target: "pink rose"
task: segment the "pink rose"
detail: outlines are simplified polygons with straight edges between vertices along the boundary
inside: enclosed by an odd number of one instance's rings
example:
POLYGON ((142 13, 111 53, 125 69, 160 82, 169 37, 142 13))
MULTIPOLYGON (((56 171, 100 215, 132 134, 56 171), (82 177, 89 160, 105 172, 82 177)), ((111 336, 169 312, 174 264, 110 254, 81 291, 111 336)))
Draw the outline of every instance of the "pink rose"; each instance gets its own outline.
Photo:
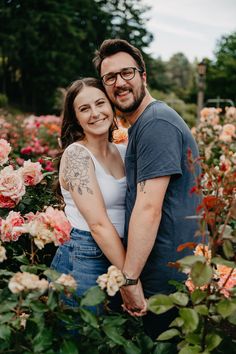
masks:
POLYGON ((4 139, 0 139, 0 165, 1 165, 5 164, 8 160, 8 156, 11 150, 11 147, 9 143, 4 139))
POLYGON ((223 127, 222 131, 219 137, 220 140, 226 142, 230 142, 232 141, 232 137, 236 136, 235 135, 235 131, 236 129, 234 125, 232 124, 225 124, 223 127))
POLYGON ((55 245, 59 245, 62 244, 70 239, 70 234, 71 226, 63 211, 61 210, 55 209, 51 207, 48 207, 43 215, 44 220, 47 225, 54 229, 54 235, 57 241, 56 241, 55 245))
POLYGON ((223 130, 222 133, 232 136, 235 134, 235 130, 236 130, 235 126, 232 124, 226 124, 223 126, 223 130))
MULTIPOLYGON (((18 170, 14 170, 12 166, 6 166, 0 173, 0 200, 2 200, 3 205, 5 204, 3 203, 10 203, 10 204, 14 202, 14 206, 15 205, 21 200, 21 198, 25 193, 25 188, 21 174, 18 170)), ((1 206, 3 207, 7 207, 7 206, 1 206)))
POLYGON ((28 160, 24 162, 23 166, 20 170, 22 177, 26 186, 32 186, 37 184, 40 183, 43 178, 43 175, 41 171, 42 167, 40 163, 38 162, 31 162, 31 160, 28 160))
POLYGON ((11 211, 5 220, 3 218, 1 221, 1 240, 4 242, 17 241, 19 237, 23 232, 19 230, 18 226, 19 227, 24 224, 24 220, 20 213, 18 212, 11 211))

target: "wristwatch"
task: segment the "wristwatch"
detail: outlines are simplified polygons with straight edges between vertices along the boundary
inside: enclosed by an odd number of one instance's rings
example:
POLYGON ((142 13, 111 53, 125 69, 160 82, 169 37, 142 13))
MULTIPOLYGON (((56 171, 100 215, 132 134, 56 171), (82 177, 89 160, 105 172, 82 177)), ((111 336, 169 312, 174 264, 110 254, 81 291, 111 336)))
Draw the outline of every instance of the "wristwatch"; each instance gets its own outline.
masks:
POLYGON ((138 282, 139 278, 135 279, 128 278, 126 274, 124 273, 123 272, 124 279, 125 281, 123 285, 124 286, 136 285, 138 282))

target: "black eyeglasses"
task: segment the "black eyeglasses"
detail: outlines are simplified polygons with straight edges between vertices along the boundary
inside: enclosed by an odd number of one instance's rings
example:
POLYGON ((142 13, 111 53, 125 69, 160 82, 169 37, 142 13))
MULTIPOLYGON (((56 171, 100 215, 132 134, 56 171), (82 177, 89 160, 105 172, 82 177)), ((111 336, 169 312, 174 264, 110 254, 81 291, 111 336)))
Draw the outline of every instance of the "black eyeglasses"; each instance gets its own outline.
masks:
POLYGON ((122 70, 118 72, 114 72, 103 75, 101 78, 104 84, 108 86, 114 85, 117 79, 117 75, 119 74, 123 80, 128 81, 134 78, 136 71, 140 72, 141 73, 144 71, 135 67, 126 67, 128 68, 123 68, 122 70))

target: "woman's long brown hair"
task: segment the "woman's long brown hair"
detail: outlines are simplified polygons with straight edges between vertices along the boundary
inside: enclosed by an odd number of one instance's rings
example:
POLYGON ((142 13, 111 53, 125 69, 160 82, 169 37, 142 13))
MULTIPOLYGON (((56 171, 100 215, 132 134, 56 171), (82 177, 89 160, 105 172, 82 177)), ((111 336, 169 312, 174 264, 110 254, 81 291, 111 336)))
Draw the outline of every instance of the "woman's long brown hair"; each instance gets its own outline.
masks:
MULTIPOLYGON (((59 173, 60 163, 61 157, 65 149, 71 144, 77 141, 82 140, 85 136, 83 129, 79 123, 75 112, 74 105, 74 101, 78 94, 86 87, 93 87, 98 89, 105 93, 106 97, 107 96, 104 88, 102 82, 98 79, 88 77, 90 78, 85 78, 74 81, 68 88, 65 98, 61 128, 60 145, 61 150, 58 155, 57 162, 57 169, 59 173)), ((112 142, 112 131, 118 128, 114 119, 114 125, 113 123, 109 129, 108 141, 112 142)), ((54 189, 61 200, 61 191, 59 182, 58 178, 54 189)), ((111 102, 111 104, 115 118, 115 111, 114 107, 111 102)))

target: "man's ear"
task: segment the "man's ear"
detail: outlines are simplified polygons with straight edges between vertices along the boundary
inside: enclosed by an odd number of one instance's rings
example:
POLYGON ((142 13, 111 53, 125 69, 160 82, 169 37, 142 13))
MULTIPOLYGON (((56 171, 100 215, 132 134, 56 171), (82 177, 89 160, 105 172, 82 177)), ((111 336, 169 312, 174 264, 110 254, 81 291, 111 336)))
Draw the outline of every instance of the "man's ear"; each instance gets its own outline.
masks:
POLYGON ((147 87, 147 75, 145 71, 142 73, 142 78, 144 82, 145 87, 147 87))

